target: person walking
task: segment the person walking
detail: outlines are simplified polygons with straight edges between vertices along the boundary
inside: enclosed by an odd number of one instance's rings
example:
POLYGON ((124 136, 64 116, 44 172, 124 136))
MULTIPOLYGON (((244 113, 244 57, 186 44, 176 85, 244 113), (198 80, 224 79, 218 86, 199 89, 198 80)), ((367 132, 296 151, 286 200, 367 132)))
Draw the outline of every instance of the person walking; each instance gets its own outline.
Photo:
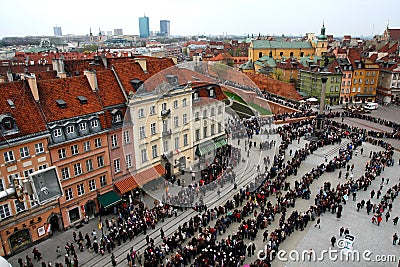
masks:
POLYGON ((111 262, 113 267, 115 267, 117 264, 114 254, 112 252, 111 257, 111 262))
POLYGON ((321 221, 319 216, 315 225, 316 228, 317 226, 320 230, 320 223, 321 221))
POLYGON ((395 245, 396 245, 398 238, 397 233, 394 233, 393 237, 392 238, 392 244, 395 245))
POLYGON ((333 236, 331 238, 331 243, 332 247, 334 247, 336 242, 336 238, 337 237, 333 236))

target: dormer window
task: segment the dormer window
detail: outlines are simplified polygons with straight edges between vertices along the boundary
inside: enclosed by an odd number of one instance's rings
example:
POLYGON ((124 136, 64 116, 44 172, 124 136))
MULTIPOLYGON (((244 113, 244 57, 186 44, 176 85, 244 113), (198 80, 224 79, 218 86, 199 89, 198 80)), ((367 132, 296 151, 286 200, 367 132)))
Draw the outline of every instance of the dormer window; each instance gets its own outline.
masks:
POLYGON ((77 97, 81 104, 87 104, 87 98, 83 96, 77 96, 77 97))
POLYGON ((111 112, 113 123, 117 123, 122 122, 122 118, 121 111, 117 110, 118 109, 113 109, 111 112))
POLYGON ((67 134, 73 134, 74 132, 74 126, 70 125, 68 126, 67 126, 66 130, 67 134))
POLYGON ((55 100, 57 104, 60 108, 66 108, 67 107, 67 103, 63 100, 62 99, 58 99, 56 100, 55 100))
POLYGON ((54 128, 53 135, 55 138, 62 136, 62 130, 59 128, 55 129, 54 128))
POLYGON ((83 122, 79 124, 79 127, 81 131, 85 131, 87 129, 87 125, 86 122, 83 122))
POLYGON ((214 89, 210 89, 209 92, 209 97, 214 97, 214 89))
POLYGON ((5 117, 2 121, 3 126, 6 131, 12 130, 14 123, 14 122, 13 118, 9 117, 5 117))
POLYGON ((96 128, 100 125, 99 124, 98 120, 95 119, 91 121, 90 122, 92 128, 96 128))

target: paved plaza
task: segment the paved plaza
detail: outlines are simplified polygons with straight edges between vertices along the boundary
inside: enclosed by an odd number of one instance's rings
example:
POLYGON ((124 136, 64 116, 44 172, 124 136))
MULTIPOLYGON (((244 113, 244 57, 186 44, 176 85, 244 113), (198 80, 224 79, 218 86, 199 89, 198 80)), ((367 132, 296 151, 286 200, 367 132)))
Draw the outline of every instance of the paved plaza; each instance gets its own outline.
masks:
MULTIPOLYGON (((287 254, 288 261, 275 259, 271 266, 396 266, 400 256, 400 245, 392 246, 392 235, 396 232, 400 234, 400 225, 395 226, 392 221, 393 217, 400 216, 400 199, 395 199, 393 203, 393 210, 388 222, 382 221, 380 226, 371 223, 372 213, 367 215, 365 207, 357 211, 356 203, 362 199, 368 200, 372 189, 379 190, 382 177, 389 178, 389 183, 384 183, 382 192, 400 181, 399 151, 400 145, 397 139, 393 144, 396 150, 394 155, 395 165, 391 167, 386 167, 382 174, 373 181, 366 191, 358 191, 356 201, 349 199, 343 210, 343 216, 338 220, 334 214, 324 213, 321 217, 321 228, 314 227, 315 222, 310 222, 304 231, 296 231, 283 242, 279 248, 290 254, 293 249, 301 255, 304 250, 309 254, 311 250, 319 257, 322 250, 328 250, 331 246, 330 238, 334 236, 340 240, 339 231, 341 227, 348 228, 351 235, 355 236, 353 249, 360 252, 371 251, 369 262, 361 258, 359 261, 344 262, 339 260, 330 260, 327 254, 323 261, 300 261, 290 260, 287 254), (376 255, 395 256, 394 262, 375 263, 376 255)), ((234 170, 237 175, 237 190, 232 183, 225 184, 219 197, 215 190, 206 194, 204 201, 209 208, 217 207, 233 197, 236 192, 252 183, 257 173, 257 164, 263 166, 262 159, 267 156, 273 157, 276 149, 280 143, 280 139, 276 134, 269 136, 270 140, 276 140, 275 149, 262 151, 255 149, 251 150, 249 157, 244 152, 244 139, 239 146, 242 150, 242 156, 245 160, 240 162, 234 170)), ((99 237, 101 232, 97 227, 98 217, 79 229, 73 229, 57 234, 41 243, 36 245, 45 260, 49 262, 64 262, 64 256, 56 258, 56 247, 60 246, 65 255, 65 243, 73 241, 72 232, 90 233, 95 229, 99 237)), ((348 141, 344 139, 341 144, 328 145, 318 149, 304 161, 298 171, 297 176, 291 175, 286 179, 294 188, 294 182, 312 169, 338 155, 339 149, 345 147, 348 141)), ((160 228, 163 227, 166 237, 178 229, 178 225, 199 213, 190 208, 177 212, 177 217, 173 216, 156 225, 155 229, 151 229, 146 233, 155 240, 156 245, 161 243, 160 228)), ((338 169, 334 172, 326 172, 313 182, 310 188, 312 197, 308 200, 298 198, 295 207, 287 210, 288 215, 293 210, 304 211, 314 204, 314 197, 326 181, 332 182, 332 187, 345 181, 344 176, 338 180, 338 169)), ((117 261, 117 266, 128 266, 126 259, 126 254, 132 246, 141 252, 146 245, 145 235, 141 234, 133 240, 116 247, 113 252, 117 261)), ((356 165, 353 172, 355 180, 364 174, 364 167, 369 158, 370 151, 383 150, 364 141, 362 146, 364 150, 362 156, 359 150, 349 163, 356 165)), ((83 252, 77 252, 79 260, 79 266, 111 266, 110 254, 106 252, 103 257, 85 249, 83 252)), ((346 118, 344 122, 359 127, 369 128, 375 130, 389 130, 380 125, 357 119, 346 118)), ((150 208, 154 205, 154 198, 161 199, 166 189, 161 185, 158 189, 149 191, 143 200, 150 208)), ((256 260, 259 250, 263 249, 266 243, 262 241, 262 234, 264 230, 259 230, 258 235, 254 242, 256 246, 256 254, 251 257, 246 257, 244 264, 250 264, 256 260)), ((294 142, 287 148, 286 157, 289 158, 289 150, 295 151, 305 146, 308 141, 303 138, 300 143, 294 142)), ((32 248, 8 259, 14 266, 18 266, 17 259, 28 254, 32 256, 32 248)), ((237 232, 239 224, 234 222, 220 238, 224 238, 237 232)), ((280 214, 277 214, 276 219, 266 228, 272 231, 278 227, 280 214)), ((385 107, 377 110, 376 114, 393 114, 394 110, 385 107)), ((185 181, 185 185, 191 184, 191 175, 187 173, 179 178, 185 181)), ((268 140, 265 135, 256 135, 253 141, 257 142, 268 140)), ((276 204, 276 196, 270 196, 268 200, 276 204)), ((379 203, 375 196, 371 203, 379 203)), ((232 140, 232 145, 237 146, 236 140, 232 140)), ((35 266, 40 266, 40 262, 34 261, 35 266)), ((108 218, 116 217, 112 213, 108 218)), ((396 115, 392 120, 399 120, 396 115)), ((215 224, 211 220, 210 227, 215 224)))

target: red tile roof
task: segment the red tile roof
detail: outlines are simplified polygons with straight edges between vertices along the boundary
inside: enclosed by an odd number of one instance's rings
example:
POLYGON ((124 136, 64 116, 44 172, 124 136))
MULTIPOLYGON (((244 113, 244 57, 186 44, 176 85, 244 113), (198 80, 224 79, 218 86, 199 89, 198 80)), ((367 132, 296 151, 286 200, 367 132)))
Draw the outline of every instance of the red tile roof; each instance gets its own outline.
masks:
POLYGON ((390 40, 395 41, 400 41, 400 29, 388 29, 390 36, 390 40))
POLYGON ((278 95, 283 96, 290 99, 297 100, 301 100, 302 98, 299 94, 297 90, 295 88, 293 84, 284 82, 269 78, 268 76, 261 74, 256 74, 246 73, 246 74, 257 86, 261 91, 265 90, 268 92, 278 95))
POLYGON ((1 136, 0 140, 9 139, 41 132, 46 131, 46 125, 43 117, 33 97, 26 81, 18 81, 14 82, 0 83, 0 114, 11 114, 15 120, 20 132, 12 135, 1 136), (16 108, 11 108, 6 99, 12 100, 16 108))
POLYGON ((83 76, 79 76, 61 79, 43 80, 37 82, 41 107, 45 115, 47 122, 51 122, 71 118, 102 111, 102 107, 96 95, 92 90, 86 77, 82 75, 83 76), (67 108, 60 108, 55 101, 62 98, 67 104, 67 108), (87 104, 81 104, 77 97, 79 96, 84 96, 87 100, 87 104))
POLYGON ((159 164, 155 166, 136 174, 134 177, 135 178, 135 182, 140 186, 142 186, 147 183, 158 178, 165 174, 165 168, 160 164, 159 164))
POLYGON ((126 100, 121 88, 120 88, 116 78, 112 70, 103 70, 96 73, 98 85, 98 89, 97 92, 101 99, 102 103, 104 107, 122 104, 126 103, 126 100))

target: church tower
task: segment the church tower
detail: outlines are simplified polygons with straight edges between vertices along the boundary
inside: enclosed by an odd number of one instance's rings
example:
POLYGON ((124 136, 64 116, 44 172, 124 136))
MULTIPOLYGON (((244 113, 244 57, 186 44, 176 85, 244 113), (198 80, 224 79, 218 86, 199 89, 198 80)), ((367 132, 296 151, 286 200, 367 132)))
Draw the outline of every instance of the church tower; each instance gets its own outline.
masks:
POLYGON ((320 35, 317 37, 316 44, 316 48, 315 53, 317 56, 321 56, 327 52, 328 40, 328 39, 325 33, 326 27, 325 29, 324 22, 323 21, 323 26, 322 26, 320 35))
POLYGON ((92 33, 91 28, 90 29, 89 40, 92 44, 94 41, 94 37, 92 33))

